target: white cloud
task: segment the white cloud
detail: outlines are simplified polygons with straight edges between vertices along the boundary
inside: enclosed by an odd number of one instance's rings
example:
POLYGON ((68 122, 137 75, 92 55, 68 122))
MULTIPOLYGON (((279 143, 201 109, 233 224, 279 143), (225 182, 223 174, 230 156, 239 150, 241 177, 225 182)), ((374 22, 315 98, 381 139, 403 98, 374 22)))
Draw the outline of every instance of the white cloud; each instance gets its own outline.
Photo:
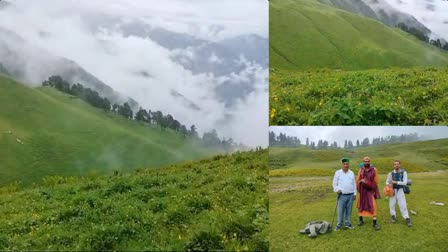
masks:
MULTIPOLYGON (((15 0, 10 9, 2 10, 0 17, 0 26, 14 31, 31 44, 55 55, 73 60, 89 72, 116 90, 137 100, 143 107, 168 113, 187 126, 194 124, 202 131, 216 128, 222 137, 233 137, 235 141, 242 141, 250 146, 267 145, 267 71, 242 59, 239 63, 248 65, 246 70, 238 74, 232 74, 223 78, 218 78, 209 73, 195 74, 173 61, 173 55, 181 55, 187 59, 195 58, 192 48, 171 51, 159 45, 148 38, 125 36, 116 30, 103 26, 102 22, 120 23, 122 18, 135 18, 151 21, 151 25, 158 25, 169 30, 188 33, 205 39, 216 40, 238 35, 253 33, 267 37, 268 25, 268 2, 263 0, 231 1, 192 1, 178 0, 166 1, 122 0, 108 1, 104 0, 90 1, 85 0, 77 1, 38 0, 34 1, 15 0), (231 112, 215 95, 215 88, 226 80, 243 80, 256 75, 256 90, 247 96, 245 101, 241 100, 231 112), (200 112, 187 107, 184 101, 172 97, 171 90, 175 90, 200 107, 200 112), (225 124, 219 124, 230 112, 234 118, 225 124), (148 75, 135 74, 144 71, 148 75), (97 19, 91 19, 98 13, 97 19), (96 25, 97 30, 91 28, 96 25)), ((210 60, 220 61, 217 57, 210 60)))
POLYGON ((220 63, 223 61, 218 57, 217 57, 215 53, 211 53, 213 54, 209 57, 209 62, 212 63, 220 63))
POLYGON ((160 26, 177 32, 186 33, 211 40, 218 40, 243 34, 251 33, 258 34, 264 37, 268 37, 268 2, 264 0, 244 0, 208 1, 198 0, 194 1, 176 0, 163 1, 149 0, 97 0, 93 1, 87 0, 67 0, 63 1, 51 0, 36 0, 32 1, 24 0, 11 0, 13 8, 23 13, 25 18, 31 12, 48 15, 54 18, 60 19, 66 17, 70 19, 84 15, 110 16, 124 18, 138 18, 146 20, 155 26, 160 26), (223 26, 225 28, 216 35, 216 26, 223 26))
POLYGON ((429 28, 438 35, 442 37, 448 41, 448 1, 440 0, 434 0, 430 1, 426 0, 384 0, 394 7, 401 11, 408 13, 412 15, 419 21, 429 28))

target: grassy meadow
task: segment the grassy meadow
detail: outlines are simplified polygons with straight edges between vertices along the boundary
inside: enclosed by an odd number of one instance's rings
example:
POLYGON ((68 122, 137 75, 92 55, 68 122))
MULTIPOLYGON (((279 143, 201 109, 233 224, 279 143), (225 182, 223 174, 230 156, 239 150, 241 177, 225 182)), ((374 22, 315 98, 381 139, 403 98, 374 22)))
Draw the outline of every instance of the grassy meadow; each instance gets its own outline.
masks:
POLYGON ((280 72, 270 73, 270 125, 448 125, 448 98, 443 94, 448 92, 448 68, 443 69, 431 68, 410 68, 407 69, 369 70, 359 71, 337 71, 325 69, 312 71, 290 72, 280 72))
POLYGON ((448 90, 448 52, 423 42, 397 28, 391 28, 375 20, 347 12, 321 3, 317 0, 273 0, 269 2, 270 8, 269 32, 270 64, 270 95, 269 104, 270 125, 448 125, 448 101, 443 94, 448 90))
POLYGON ((123 171, 143 167, 157 167, 185 160, 191 160, 212 155, 218 151, 201 148, 182 136, 170 130, 147 126, 124 118, 111 112, 107 112, 93 107, 81 100, 51 88, 33 88, 27 87, 1 74, 0 77, 0 185, 20 180, 26 183, 32 183, 47 175, 72 176, 79 176, 91 174, 111 174, 113 170, 123 171))
POLYGON ((393 169, 392 162, 396 159, 400 160, 403 168, 410 172, 428 172, 448 169, 448 139, 435 140, 415 142, 385 144, 374 146, 355 148, 351 150, 337 149, 314 150, 307 147, 293 148, 288 148, 270 147, 269 152, 269 162, 270 170, 269 172, 271 177, 289 176, 332 176, 337 168, 339 168, 339 160, 343 157, 349 157, 352 161, 352 165, 355 169, 361 162, 363 157, 368 156, 371 158, 371 162, 375 165, 380 173, 388 173, 393 169))
MULTIPOLYGON (((270 216, 269 237, 271 251, 344 251, 351 250, 374 251, 394 251, 398 250, 419 251, 444 251, 448 249, 447 234, 448 217, 446 218, 446 206, 437 206, 430 204, 431 200, 448 204, 448 197, 445 192, 448 188, 448 139, 438 140, 380 145, 376 146, 355 148, 351 150, 332 149, 324 150, 312 150, 308 148, 270 148, 269 153, 270 182, 269 187, 270 216), (306 223, 316 220, 325 220, 331 223, 336 203, 336 195, 332 190, 332 181, 335 171, 340 168, 340 157, 351 157, 351 169, 357 174, 358 166, 364 156, 369 156, 372 163, 379 169, 379 183, 381 190, 382 198, 376 201, 379 205, 378 220, 381 230, 374 232, 371 219, 366 218, 366 224, 353 230, 344 229, 312 239, 298 232, 306 223), (409 210, 415 211, 417 215, 411 215, 413 227, 408 228, 396 207, 398 223, 392 224, 390 220, 388 201, 383 195, 382 190, 385 184, 387 173, 393 169, 392 162, 396 159, 401 160, 402 165, 408 172, 408 178, 412 180, 411 193, 406 197, 409 210)), ((357 210, 354 203, 352 215, 352 225, 357 223, 357 210)))
POLYGON ((220 155, 198 161, 190 161, 157 169, 140 169, 130 172, 104 176, 65 177, 59 176, 46 177, 31 186, 16 183, 0 187, 0 250, 39 250, 102 251, 106 250, 121 251, 126 250, 137 251, 207 251, 214 250, 237 251, 267 251, 269 244, 267 238, 268 212, 268 193, 267 150, 261 150, 228 155, 220 155))
MULTIPOLYGON (((373 251, 442 251, 448 250, 447 231, 448 219, 446 213, 446 206, 437 206, 428 204, 432 201, 448 203, 448 197, 445 193, 448 187, 448 172, 444 171, 423 173, 409 173, 408 177, 413 180, 410 194, 406 196, 408 210, 416 211, 416 215, 410 215, 414 227, 407 227, 405 221, 402 217, 397 206, 397 224, 390 223, 389 204, 388 199, 384 198, 378 199, 378 220, 381 230, 376 231, 372 228, 372 219, 366 218, 363 226, 357 226, 357 209, 354 203, 351 221, 356 226, 354 230, 343 229, 337 232, 333 231, 313 239, 298 232, 309 222, 315 220, 325 220, 331 223, 336 203, 336 194, 332 192, 332 176, 305 176, 271 177, 270 181, 269 192, 270 207, 269 212, 269 238, 271 251, 346 251, 350 250, 373 251)), ((386 179, 386 174, 380 174, 379 179, 382 189, 386 179)), ((334 222, 338 221, 336 216, 334 222)))
POLYGON ((354 70, 359 70, 376 68, 426 66, 448 66, 448 52, 429 45, 404 32, 397 28, 391 28, 375 20, 356 15, 321 3, 317 0, 270 0, 269 5, 269 32, 270 68, 280 70, 305 70, 323 68, 354 70))

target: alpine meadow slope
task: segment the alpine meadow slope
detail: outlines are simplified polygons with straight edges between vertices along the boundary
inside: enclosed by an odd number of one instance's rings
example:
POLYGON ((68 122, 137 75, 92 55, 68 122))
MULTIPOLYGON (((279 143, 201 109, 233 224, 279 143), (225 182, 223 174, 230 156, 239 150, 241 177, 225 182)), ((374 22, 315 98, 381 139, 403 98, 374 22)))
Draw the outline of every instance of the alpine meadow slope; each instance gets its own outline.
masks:
POLYGON ((26 188, 13 184, 0 188, 0 250, 59 250, 82 251, 247 251, 268 251, 267 229, 268 221, 268 196, 267 149, 257 151, 243 152, 230 155, 220 155, 198 161, 190 161, 155 169, 141 169, 125 173, 117 173, 111 176, 63 177, 59 176, 47 177, 41 182, 26 188))
POLYGON ((376 20, 355 14, 323 4, 317 0, 279 1, 270 1, 270 74, 269 78, 270 88, 269 111, 271 125, 447 125, 448 98, 443 95, 448 87, 447 76, 448 52, 437 47, 419 40, 415 37, 396 28, 390 27, 376 20))
POLYGON ((270 69, 300 70, 322 68, 353 70, 370 69, 375 68, 425 66, 448 66, 448 53, 422 42, 397 28, 391 28, 375 20, 367 18, 322 4, 315 0, 300 0, 296 1, 288 0, 283 1, 273 0, 270 4, 269 22, 270 50, 270 69))
POLYGON ((368 156, 372 159, 372 163, 377 167, 380 173, 385 173, 390 172, 392 161, 396 159, 401 160, 403 167, 410 172, 427 172, 441 170, 448 170, 448 139, 441 139, 439 140, 433 140, 403 143, 392 143, 366 147, 359 147, 348 149, 330 149, 314 150, 308 147, 288 148, 274 147, 270 147, 269 157, 270 167, 270 176, 292 176, 299 175, 303 176, 328 175, 333 175, 338 162, 341 157, 349 157, 352 161, 352 167, 358 159, 360 163, 363 157, 368 156))
POLYGON ((171 130, 148 126, 91 106, 80 99, 47 87, 33 88, 27 87, 4 75, 0 75, 0 184, 5 184, 17 180, 27 183, 36 181, 47 175, 69 176, 95 174, 110 174, 114 170, 122 171, 143 167, 156 167, 180 161, 196 159, 217 153, 219 150, 207 149, 171 130))

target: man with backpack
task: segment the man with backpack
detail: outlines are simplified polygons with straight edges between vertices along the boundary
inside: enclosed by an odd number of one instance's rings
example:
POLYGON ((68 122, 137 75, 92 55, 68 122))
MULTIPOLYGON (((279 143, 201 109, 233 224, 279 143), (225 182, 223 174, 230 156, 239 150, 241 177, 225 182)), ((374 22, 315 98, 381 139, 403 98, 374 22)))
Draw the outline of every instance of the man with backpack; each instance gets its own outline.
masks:
POLYGON ((390 197, 389 201, 390 211, 392 223, 396 223, 396 215, 395 206, 398 200, 398 203, 401 214, 406 221, 408 227, 411 227, 412 225, 408 212, 407 207, 404 188, 407 184, 408 181, 407 176, 407 172, 401 168, 400 160, 395 160, 393 164, 394 165, 394 169, 388 176, 386 180, 386 184, 392 184, 394 191, 394 196, 390 197))

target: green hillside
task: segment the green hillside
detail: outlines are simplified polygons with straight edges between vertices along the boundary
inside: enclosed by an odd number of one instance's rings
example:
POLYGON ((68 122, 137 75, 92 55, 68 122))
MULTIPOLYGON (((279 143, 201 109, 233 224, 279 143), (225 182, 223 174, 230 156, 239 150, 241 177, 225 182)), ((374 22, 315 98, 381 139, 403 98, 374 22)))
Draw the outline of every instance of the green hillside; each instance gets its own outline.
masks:
POLYGON ((398 29, 391 28, 375 20, 363 17, 320 3, 316 0, 271 0, 269 10, 270 68, 297 70, 320 68, 324 67, 336 69, 354 70, 375 68, 423 66, 448 66, 448 53, 424 43, 398 29))
POLYGON ((106 112, 91 106, 79 99, 62 93, 52 88, 29 88, 3 75, 0 76, 0 185, 16 180, 27 182, 35 181, 46 175, 78 175, 110 173, 114 170, 124 170, 142 167, 157 167, 182 160, 195 159, 208 155, 217 151, 201 149, 175 132, 145 125, 129 120, 110 112, 106 112))
POLYGON ((380 173, 387 173, 393 169, 392 162, 396 159, 400 160, 404 168, 410 172, 418 172, 444 170, 448 170, 448 139, 435 140, 417 142, 386 144, 367 147, 359 147, 352 150, 335 149, 319 150, 314 150, 307 147, 293 148, 288 148, 270 147, 269 151, 270 171, 270 176, 287 176, 302 175, 306 176, 321 175, 333 175, 336 169, 340 168, 340 159, 343 157, 348 157, 352 159, 351 168, 356 170, 363 157, 369 156, 372 162, 378 169, 380 173))
POLYGON ((45 178, 42 182, 23 188, 19 185, 13 184, 0 188, 0 250, 25 251, 33 250, 68 251, 243 251, 267 251, 268 199, 267 149, 254 152, 236 153, 232 155, 222 155, 194 162, 190 161, 157 169, 142 169, 127 173, 108 176, 63 177, 59 176, 45 178))

